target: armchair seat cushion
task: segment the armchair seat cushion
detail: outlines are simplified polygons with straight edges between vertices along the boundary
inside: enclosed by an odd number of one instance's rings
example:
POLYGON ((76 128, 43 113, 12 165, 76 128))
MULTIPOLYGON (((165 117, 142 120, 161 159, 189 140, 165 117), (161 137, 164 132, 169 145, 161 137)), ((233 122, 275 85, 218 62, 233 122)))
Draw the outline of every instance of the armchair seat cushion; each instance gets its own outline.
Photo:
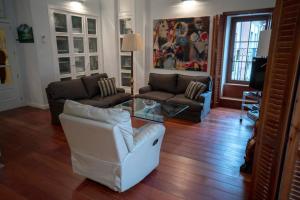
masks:
POLYGON ((189 99, 190 98, 186 98, 184 94, 179 94, 174 97, 168 100, 167 102, 178 104, 182 104, 190 106, 189 110, 191 110, 195 112, 201 112, 203 107, 203 104, 197 101, 189 99))
POLYGON ((159 101, 165 101, 175 96, 174 95, 174 94, 169 93, 160 91, 150 91, 152 92, 143 93, 145 94, 140 94, 136 95, 136 97, 141 98, 154 100, 159 101))

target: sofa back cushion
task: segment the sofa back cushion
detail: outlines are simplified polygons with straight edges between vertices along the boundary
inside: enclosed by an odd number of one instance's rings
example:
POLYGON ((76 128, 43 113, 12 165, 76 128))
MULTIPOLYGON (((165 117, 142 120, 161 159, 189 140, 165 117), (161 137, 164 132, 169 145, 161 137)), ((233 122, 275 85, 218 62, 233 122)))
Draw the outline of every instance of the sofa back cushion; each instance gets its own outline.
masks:
POLYGON ((152 90, 163 91, 171 93, 176 93, 176 92, 177 74, 162 74, 150 73, 149 80, 149 85, 151 86, 152 90))
POLYGON ((77 99, 88 98, 88 95, 84 86, 81 80, 79 79, 75 79, 73 80, 63 81, 53 82, 48 85, 48 89, 47 90, 52 99, 70 99, 72 100, 77 99))
POLYGON ((97 74, 89 76, 88 76, 81 78, 82 81, 86 89, 87 93, 89 97, 90 98, 91 98, 99 94, 100 94, 99 86, 98 85, 98 81, 102 78, 108 78, 107 74, 105 73, 101 73, 103 74, 97 74))
POLYGON ((207 86, 205 92, 211 90, 211 80, 210 76, 193 76, 183 75, 179 74, 178 76, 177 83, 177 94, 184 93, 185 93, 186 90, 188 86, 191 81, 195 81, 203 83, 207 86))

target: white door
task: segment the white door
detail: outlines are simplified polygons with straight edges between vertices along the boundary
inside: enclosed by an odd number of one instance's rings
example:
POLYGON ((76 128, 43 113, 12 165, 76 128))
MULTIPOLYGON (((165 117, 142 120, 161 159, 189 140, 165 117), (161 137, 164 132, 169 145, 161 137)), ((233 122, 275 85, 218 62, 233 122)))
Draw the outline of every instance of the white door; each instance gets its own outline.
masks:
POLYGON ((19 87, 20 86, 19 81, 19 71, 17 67, 18 66, 16 61, 15 50, 14 32, 13 31, 9 24, 4 23, 0 23, 0 50, 4 51, 6 56, 6 61, 3 60, 3 55, 0 59, 0 97, 0 111, 6 110, 21 106, 23 100, 21 97, 19 87))

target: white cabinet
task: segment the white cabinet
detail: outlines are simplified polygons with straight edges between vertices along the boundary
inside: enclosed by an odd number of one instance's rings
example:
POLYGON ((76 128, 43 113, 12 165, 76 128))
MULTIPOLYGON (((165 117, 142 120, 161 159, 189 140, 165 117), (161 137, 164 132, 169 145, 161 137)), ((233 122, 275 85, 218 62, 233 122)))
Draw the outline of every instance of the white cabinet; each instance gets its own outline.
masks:
POLYGON ((55 41, 56 45, 54 53, 54 62, 57 66, 57 73, 58 79, 63 80, 67 80, 79 78, 83 76, 89 75, 100 72, 101 64, 101 56, 99 47, 100 42, 100 38, 99 36, 100 32, 98 24, 98 18, 96 17, 55 10, 51 10, 52 23, 51 27, 52 27, 53 40, 55 41))

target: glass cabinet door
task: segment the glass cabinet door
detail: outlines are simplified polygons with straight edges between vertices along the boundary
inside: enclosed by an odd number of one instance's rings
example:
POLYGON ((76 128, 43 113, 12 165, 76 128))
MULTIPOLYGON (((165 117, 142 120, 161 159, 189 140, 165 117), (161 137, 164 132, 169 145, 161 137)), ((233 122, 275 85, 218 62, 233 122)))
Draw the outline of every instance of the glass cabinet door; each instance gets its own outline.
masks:
POLYGON ((54 12, 54 16, 55 30, 57 32, 67 32, 67 19, 65 14, 55 13, 54 12))
POLYGON ((97 51, 97 38, 89 38, 89 52, 92 53, 96 53, 97 51))
POLYGON ((75 58, 75 64, 76 72, 85 72, 85 57, 83 56, 78 56, 76 57, 75 58))
POLYGON ((74 53, 84 53, 84 41, 83 37, 74 37, 73 40, 73 45, 74 53))
POLYGON ((131 56, 125 55, 121 55, 121 69, 127 70, 131 70, 132 62, 131 64, 132 60, 131 62, 131 56))
POLYGON ((87 17, 88 32, 88 34, 96 34, 96 19, 88 18, 87 17))
POLYGON ((69 74, 71 73, 71 69, 70 58, 68 57, 62 57, 60 58, 59 59, 59 66, 60 74, 69 74))
POLYGON ((83 76, 98 73, 100 72, 100 62, 98 42, 99 42, 97 32, 97 17, 88 16, 72 13, 67 11, 63 11, 53 10, 52 14, 54 21, 53 20, 52 33, 54 34, 53 38, 56 42, 56 58, 55 58, 58 69, 57 74, 60 80, 66 80, 79 78, 83 76))
POLYGON ((68 37, 66 36, 57 36, 56 38, 57 46, 57 50, 58 54, 65 54, 69 53, 69 46, 68 37))
POLYGON ((98 68, 98 56, 90 56, 90 69, 91 71, 98 70, 99 66, 98 68))
POLYGON ((130 87, 131 85, 131 73, 121 73, 121 76, 122 86, 125 86, 130 87))
POLYGON ((120 19, 120 35, 123 35, 128 34, 133 32, 132 29, 132 23, 131 18, 126 18, 124 19, 120 19))
POLYGON ((82 17, 74 16, 71 17, 72 21, 72 32, 75 33, 82 33, 82 28, 83 30, 82 25, 82 17))

